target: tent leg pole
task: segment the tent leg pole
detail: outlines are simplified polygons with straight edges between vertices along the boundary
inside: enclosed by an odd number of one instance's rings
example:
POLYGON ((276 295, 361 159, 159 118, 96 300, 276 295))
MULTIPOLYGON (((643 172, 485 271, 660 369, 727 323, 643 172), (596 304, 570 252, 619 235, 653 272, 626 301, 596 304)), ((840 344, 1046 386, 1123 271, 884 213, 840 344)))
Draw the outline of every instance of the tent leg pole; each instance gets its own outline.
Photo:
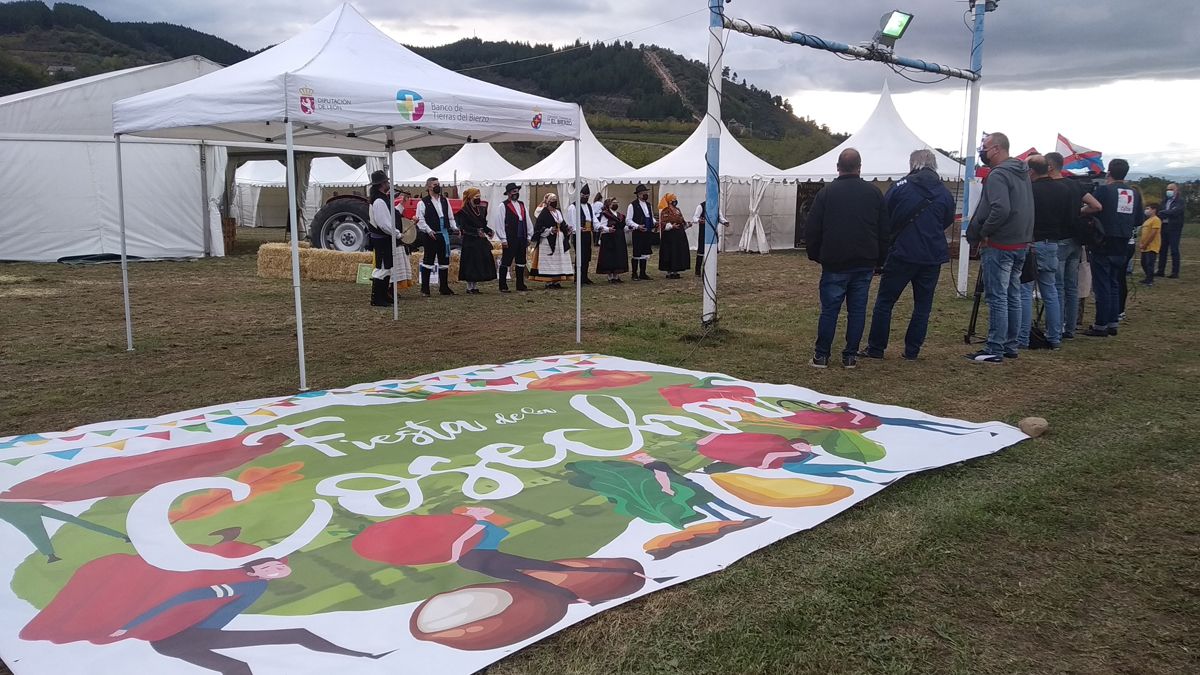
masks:
MULTIPOLYGON (((960 234, 957 283, 957 292, 962 297, 966 296, 967 283, 969 275, 969 260, 970 246, 965 237, 969 223, 967 215, 970 211, 972 184, 975 172, 975 154, 973 150, 978 127, 978 118, 980 91, 980 79, 970 82, 970 103, 965 162, 963 180, 963 207, 960 234)), ((982 49, 984 38, 984 26, 987 3, 979 2, 975 7, 971 70, 980 74, 982 70, 982 49)))
MULTIPOLYGON (((582 226, 581 215, 579 215, 580 221, 576 229, 575 237, 576 267, 575 281, 576 289, 576 343, 580 344, 582 340, 582 278, 586 271, 582 267, 582 226)), ((579 214, 583 204, 582 200, 580 180, 580 139, 574 139, 574 162, 575 166, 574 193, 576 197, 576 213, 579 214)))
POLYGON ((298 217, 296 203, 295 159, 293 137, 293 123, 289 118, 286 127, 287 179, 289 211, 289 222, 291 237, 292 274, 300 382, 299 391, 308 391, 306 368, 300 278, 299 244, 298 237, 298 217))
POLYGON ((120 134, 115 134, 116 167, 119 232, 120 230, 122 287, 127 351, 134 352, 127 260, 127 243, 125 210, 123 188, 123 171, 121 138, 120 134))
POLYGON ((212 239, 207 171, 208 171, 207 145, 201 142, 199 149, 199 161, 201 180, 202 214, 201 214, 203 250, 205 256, 211 256, 213 247, 212 239))
POLYGON ((704 269, 702 275, 703 290, 702 327, 710 327, 718 322, 717 307, 717 282, 718 232, 720 208, 721 77, 723 58, 723 46, 721 40, 723 32, 723 0, 709 0, 710 17, 708 55, 707 131, 705 221, 703 234, 704 242, 704 269))
MULTIPOLYGON (((387 135, 385 161, 389 179, 389 203, 393 205, 394 212, 395 197, 394 164, 393 158, 394 146, 394 132, 389 129, 387 135)), ((393 298, 393 320, 398 322, 398 291, 395 278, 389 274, 388 278, 393 298)), ((402 263, 395 237, 391 237, 392 257, 392 269, 394 270, 402 263)), ((406 259, 402 262, 411 266, 410 260, 406 259)))

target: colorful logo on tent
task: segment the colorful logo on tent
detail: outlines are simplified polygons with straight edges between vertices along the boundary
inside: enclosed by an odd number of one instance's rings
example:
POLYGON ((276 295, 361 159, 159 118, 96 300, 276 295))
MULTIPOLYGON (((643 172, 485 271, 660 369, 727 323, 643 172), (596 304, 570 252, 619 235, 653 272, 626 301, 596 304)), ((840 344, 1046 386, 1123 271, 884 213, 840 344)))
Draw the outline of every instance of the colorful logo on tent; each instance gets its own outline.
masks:
POLYGON ((299 102, 301 112, 305 114, 313 114, 316 108, 315 99, 315 93, 313 89, 305 87, 299 90, 299 102))
POLYGON ((425 115, 425 104, 421 95, 416 92, 409 90, 399 90, 396 94, 397 108, 401 115, 410 121, 418 121, 425 115))
POLYGON ((531 121, 531 127, 536 130, 542 126, 543 118, 542 114, 539 112, 535 113, 531 121))

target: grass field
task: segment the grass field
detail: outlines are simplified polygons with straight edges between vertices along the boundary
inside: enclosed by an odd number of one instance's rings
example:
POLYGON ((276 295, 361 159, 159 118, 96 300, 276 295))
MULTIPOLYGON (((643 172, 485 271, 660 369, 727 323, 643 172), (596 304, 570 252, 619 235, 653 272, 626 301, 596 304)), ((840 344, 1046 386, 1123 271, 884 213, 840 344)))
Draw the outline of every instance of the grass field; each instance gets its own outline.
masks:
MULTIPOLYGON (((699 284, 693 279, 586 288, 582 349, 815 389, 976 421, 1043 416, 1052 422, 1050 434, 985 459, 912 477, 824 525, 775 544, 720 573, 623 605, 500 662, 488 673, 696 673, 963 672, 1180 673, 1200 671, 1200 330, 1200 264, 1185 264, 1184 278, 1137 290, 1119 338, 1069 341, 1061 353, 1027 353, 1003 366, 974 365, 961 358, 970 301, 955 299, 948 271, 944 274, 926 348, 918 363, 891 357, 853 370, 808 368, 816 320, 818 269, 798 253, 723 256, 720 281, 722 330, 698 343, 699 284)), ((125 353, 117 266, 0 265, 0 435, 60 430, 102 420, 151 416, 194 407, 294 392, 298 380, 289 282, 254 277, 254 245, 280 231, 243 232, 236 256, 192 262, 132 264, 131 271, 137 352, 125 353)), ((402 295, 401 321, 367 305, 367 287, 311 282, 304 289, 310 385, 323 388, 575 350, 572 291, 538 291, 526 294, 421 298, 411 291, 402 295)), ((1200 232, 1190 226, 1184 244, 1185 258, 1200 256, 1200 232)), ((893 340, 902 336, 908 306, 901 304, 894 322, 893 340)))

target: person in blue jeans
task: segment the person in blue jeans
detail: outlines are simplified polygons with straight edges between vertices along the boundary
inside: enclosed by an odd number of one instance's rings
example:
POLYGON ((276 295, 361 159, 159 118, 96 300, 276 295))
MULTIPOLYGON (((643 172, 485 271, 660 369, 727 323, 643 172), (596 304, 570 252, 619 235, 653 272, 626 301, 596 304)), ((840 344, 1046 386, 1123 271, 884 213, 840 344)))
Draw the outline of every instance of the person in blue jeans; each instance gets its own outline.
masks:
POLYGON ((985 348, 965 357, 976 363, 1003 363, 1005 358, 1017 359, 1021 309, 1020 277, 1029 243, 1033 240, 1034 208, 1032 187, 1026 163, 1009 155, 1009 139, 1002 133, 994 133, 987 136, 979 150, 980 160, 991 168, 983 186, 979 203, 967 229, 968 242, 982 245, 980 273, 984 281, 984 291, 989 310, 989 328, 985 348))
POLYGON ((1120 288, 1125 272, 1128 243, 1136 227, 1140 227, 1145 217, 1140 193, 1125 181, 1129 168, 1128 160, 1114 159, 1109 163, 1107 182, 1096 189, 1094 195, 1104 208, 1099 217, 1105 234, 1104 241, 1098 246, 1089 248, 1089 256, 1093 278, 1093 290, 1095 295, 1096 317, 1092 327, 1083 332, 1085 336, 1096 337, 1116 336, 1118 332, 1121 296, 1120 288))
POLYGON ((1074 227, 1080 224, 1083 219, 1090 218, 1102 210, 1100 204, 1085 188, 1081 182, 1067 178, 1062 173, 1064 158, 1060 153, 1052 152, 1045 155, 1050 170, 1049 174, 1052 179, 1063 182, 1075 196, 1073 203, 1076 210, 1071 229, 1058 243, 1058 271, 1056 277, 1056 291, 1062 302, 1062 338, 1073 339, 1079 316, 1079 273, 1083 248, 1081 242, 1074 237, 1074 227))
POLYGON ((1022 284, 1022 319, 1018 339, 1020 348, 1028 348, 1033 320, 1033 303, 1034 287, 1036 283, 1043 302, 1046 326, 1045 333, 1052 350, 1060 347, 1063 329, 1061 300, 1056 287, 1059 265, 1058 258, 1059 242, 1066 235, 1079 210, 1077 195, 1068 185, 1051 177, 1049 163, 1044 156, 1032 155, 1026 160, 1030 170, 1034 200, 1034 242, 1029 254, 1036 256, 1036 280, 1022 284))
POLYGON ((942 265, 950 260, 945 231, 955 221, 956 201, 937 175, 936 153, 928 149, 919 149, 910 154, 910 173, 891 188, 884 199, 889 215, 889 232, 892 240, 882 274, 873 313, 867 349, 859 355, 871 358, 882 358, 889 342, 893 309, 906 287, 911 284, 913 297, 913 312, 905 335, 903 359, 916 360, 926 338, 929 318, 942 265))
POLYGON ((842 353, 842 365, 847 368, 855 368, 866 321, 866 310, 871 279, 874 271, 882 266, 888 248, 887 211, 881 191, 860 177, 862 158, 857 150, 849 147, 841 152, 837 163, 838 177, 815 195, 806 233, 807 256, 823 266, 819 289, 821 309, 812 367, 828 368, 837 322, 843 303, 848 307, 846 346, 842 353))

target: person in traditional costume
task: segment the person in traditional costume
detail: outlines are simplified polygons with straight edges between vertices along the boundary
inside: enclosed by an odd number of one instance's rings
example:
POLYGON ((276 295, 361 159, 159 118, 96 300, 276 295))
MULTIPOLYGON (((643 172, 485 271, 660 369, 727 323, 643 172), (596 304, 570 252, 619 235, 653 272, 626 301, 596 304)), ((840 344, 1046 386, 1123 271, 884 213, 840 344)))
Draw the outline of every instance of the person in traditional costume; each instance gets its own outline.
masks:
POLYGON ((646 271, 648 261, 653 251, 652 241, 653 233, 657 228, 652 206, 649 201, 649 189, 643 184, 638 184, 635 189, 635 200, 629 205, 626 215, 626 227, 632 229, 632 241, 631 278, 635 280, 651 280, 646 271))
POLYGON ((567 216, 567 221, 573 231, 578 229, 580 237, 579 249, 576 253, 579 263, 579 271, 581 275, 581 283, 589 285, 593 283, 586 274, 592 258, 593 240, 593 231, 595 219, 595 213, 589 200, 590 194, 590 188, 586 184, 581 187, 581 196, 579 202, 572 205, 571 209, 567 216))
POLYGON ((516 266, 516 291, 528 291, 525 281, 529 238, 532 228, 528 212, 524 203, 519 200, 520 188, 514 183, 508 183, 505 188, 507 199, 504 204, 504 214, 503 226, 497 229, 496 233, 501 242, 502 250, 501 264, 498 275, 499 279, 499 288, 502 293, 510 293, 507 281, 510 266, 516 266))
POLYGON ((369 193, 370 209, 370 220, 367 230, 369 246, 374 253, 374 269, 371 276, 371 305, 384 307, 393 305, 393 293, 388 279, 398 288, 406 288, 412 285, 412 270, 405 248, 397 240, 400 234, 397 224, 401 216, 394 207, 388 208, 392 203, 386 171, 377 170, 372 173, 369 193), (400 257, 398 261, 393 259, 394 253, 400 257))
POLYGON ((625 233, 626 225, 625 213, 620 212, 616 199, 607 199, 597 215, 595 228, 599 238, 599 251, 596 268, 597 274, 606 274, 610 284, 622 283, 621 274, 629 271, 628 263, 629 259, 625 233))
POLYGON ((677 279, 681 278, 679 273, 690 268, 691 259, 687 239, 686 230, 690 225, 678 207, 677 197, 672 193, 665 193, 662 198, 659 205, 660 216, 659 221, 660 242, 659 257, 659 270, 667 273, 666 279, 677 279))
POLYGON ((570 229, 559 206, 558 196, 549 192, 544 198, 535 221, 532 241, 536 245, 531 263, 530 280, 547 283, 546 288, 562 288, 561 283, 574 281, 573 266, 569 252, 570 229))
POLYGON ((467 283, 467 294, 480 294, 477 283, 495 280, 497 276, 496 263, 492 251, 491 238, 493 231, 487 224, 486 206, 482 204, 480 190, 476 188, 468 188, 463 194, 463 206, 455 215, 456 221, 463 233, 460 257, 459 280, 467 283))
MULTIPOLYGON (((698 227, 697 241, 695 275, 699 277, 702 273, 705 250, 705 244, 704 239, 706 224, 706 201, 701 201, 694 212, 693 223, 698 227)), ((717 237, 718 242, 724 231, 731 225, 722 212, 718 218, 718 224, 722 227, 718 228, 717 237)))
POLYGON ((430 296, 430 280, 436 261, 438 272, 440 295, 455 295, 449 286, 450 235, 459 231, 447 198, 443 195, 439 180, 434 176, 426 181, 426 195, 417 206, 417 226, 422 235, 424 254, 421 266, 421 295, 430 296))

